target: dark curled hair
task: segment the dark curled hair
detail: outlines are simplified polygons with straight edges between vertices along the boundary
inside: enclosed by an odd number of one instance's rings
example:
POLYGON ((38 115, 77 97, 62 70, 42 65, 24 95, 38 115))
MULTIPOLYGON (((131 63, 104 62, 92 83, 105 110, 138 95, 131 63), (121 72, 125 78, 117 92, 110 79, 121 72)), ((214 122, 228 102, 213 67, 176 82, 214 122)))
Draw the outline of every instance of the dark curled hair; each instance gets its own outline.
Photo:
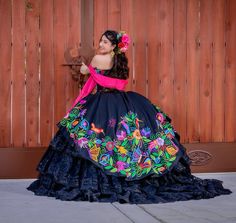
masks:
POLYGON ((118 43, 117 36, 118 32, 112 30, 108 30, 104 32, 101 37, 102 38, 103 34, 112 44, 117 46, 113 50, 115 54, 113 58, 114 59, 114 63, 109 75, 110 76, 120 79, 128 79, 129 75, 128 59, 125 54, 124 52, 120 53, 118 53, 118 43))

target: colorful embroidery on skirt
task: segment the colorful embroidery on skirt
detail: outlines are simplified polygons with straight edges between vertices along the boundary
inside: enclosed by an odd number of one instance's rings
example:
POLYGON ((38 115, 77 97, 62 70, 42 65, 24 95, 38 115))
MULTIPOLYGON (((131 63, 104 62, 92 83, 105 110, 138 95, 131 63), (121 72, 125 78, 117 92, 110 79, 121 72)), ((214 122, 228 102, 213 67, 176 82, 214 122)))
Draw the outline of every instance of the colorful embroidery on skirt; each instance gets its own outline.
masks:
POLYGON ((140 177, 149 173, 153 172, 159 175, 171 167, 177 156, 179 149, 172 140, 175 135, 173 127, 166 119, 166 114, 156 107, 156 122, 160 129, 156 132, 151 132, 150 128, 145 126, 141 119, 140 121, 136 114, 130 111, 119 120, 109 120, 109 125, 113 127, 116 121, 119 121, 115 139, 105 135, 104 130, 93 123, 89 123, 89 121, 84 118, 87 110, 82 108, 86 101, 82 100, 73 108, 69 114, 60 121, 61 126, 66 127, 72 138, 79 148, 86 148, 91 159, 96 162, 105 169, 113 173, 118 173, 129 178, 133 178, 140 177))

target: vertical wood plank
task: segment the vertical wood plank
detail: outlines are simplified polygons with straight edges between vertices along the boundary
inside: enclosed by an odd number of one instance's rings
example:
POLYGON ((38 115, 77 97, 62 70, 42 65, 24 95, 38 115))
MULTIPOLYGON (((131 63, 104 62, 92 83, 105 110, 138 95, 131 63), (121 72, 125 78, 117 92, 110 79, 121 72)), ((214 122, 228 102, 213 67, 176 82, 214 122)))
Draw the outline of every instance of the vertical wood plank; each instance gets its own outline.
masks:
POLYGON ((5 30, 0 32, 0 64, 1 62, 0 69, 0 91, 1 89, 0 100, 1 107, 0 112, 0 147, 9 147, 11 144, 11 37, 11 6, 11 2, 9 1, 0 0, 0 24, 1 30, 5 30))
POLYGON ((212 19, 213 25, 212 23, 213 52, 212 56, 213 56, 213 68, 212 91, 212 128, 211 126, 212 132, 212 141, 217 142, 224 142, 224 108, 225 110, 224 103, 225 99, 224 97, 225 63, 225 0, 216 0, 212 6, 212 19))
POLYGON ((233 0, 227 0, 226 3, 226 67, 225 90, 225 141, 228 142, 234 142, 236 139, 236 83, 236 40, 236 28, 235 30, 236 24, 236 2, 233 0))
POLYGON ((173 54, 173 9, 174 5, 173 4, 173 0, 162 0, 160 6, 160 10, 159 14, 160 18, 160 27, 159 29, 161 33, 161 57, 162 59, 160 63, 160 70, 159 81, 160 81, 159 88, 160 106, 171 118, 173 115, 173 110, 172 103, 174 99, 173 98, 173 54))
MULTIPOLYGON (((54 3, 54 40, 53 38, 54 46, 54 55, 55 89, 55 95, 54 108, 55 122, 57 123, 62 119, 66 112, 66 75, 68 75, 68 70, 67 68, 62 66, 64 62, 64 52, 66 51, 68 44, 68 1, 59 0, 55 0, 54 3)), ((56 126, 55 124, 55 128, 56 130, 56 126)))
POLYGON ((25 88, 25 6, 25 0, 20 0, 18 1, 13 1, 12 10, 12 40, 13 44, 12 49, 12 82, 13 86, 12 105, 12 127, 13 147, 20 147, 25 146, 26 142, 26 138, 25 131, 26 133, 25 112, 26 101, 25 88))
POLYGON ((187 120, 186 133, 187 137, 186 142, 199 142, 200 138, 199 125, 199 76, 200 49, 199 45, 200 25, 200 19, 199 15, 200 7, 200 0, 192 0, 187 2, 187 120))
POLYGON ((134 77, 133 70, 134 70, 133 67, 134 63, 133 62, 133 1, 131 0, 122 0, 121 3, 121 30, 122 30, 126 31, 129 36, 131 41, 127 52, 126 53, 127 59, 128 57, 129 75, 129 81, 126 87, 126 91, 134 89, 133 88, 133 75, 134 77))
POLYGON ((202 0, 200 2, 200 27, 201 25, 200 32, 200 42, 201 40, 200 57, 200 111, 199 115, 200 115, 199 119, 200 127, 200 142, 207 142, 211 141, 212 136, 211 135, 211 126, 212 108, 211 104, 212 102, 211 97, 212 99, 212 11, 213 1, 211 0, 206 1, 202 0))
POLYGON ((120 31, 121 25, 121 0, 108 0, 108 28, 113 30, 120 31))
POLYGON ((40 48, 41 52, 40 77, 40 142, 42 146, 47 146, 54 133, 54 100, 55 94, 54 96, 55 89, 54 91, 55 86, 54 77, 54 68, 53 37, 53 0, 46 1, 41 1, 40 14, 40 33, 41 37, 40 48))
POLYGON ((133 38, 134 44, 134 54, 135 72, 134 70, 135 75, 134 80, 135 78, 135 91, 145 96, 146 96, 147 75, 146 68, 147 59, 146 50, 147 44, 146 25, 147 11, 142 9, 144 9, 146 5, 146 1, 142 0, 137 0, 135 2, 133 14, 134 18, 134 34, 133 38), (142 16, 140 16, 140 15, 142 11, 142 16))
POLYGON ((40 0, 35 1, 29 0, 26 3, 26 140, 27 146, 35 146, 39 145, 39 18, 40 0))
POLYGON ((98 47, 99 41, 101 36, 108 27, 108 0, 94 0, 94 46, 96 50, 98 47))
MULTIPOLYGON (((74 47, 78 48, 80 46, 81 42, 81 0, 73 0, 69 1, 69 18, 68 37, 68 48, 74 47)), ((73 81, 73 80, 70 74, 69 67, 67 72, 66 79, 66 110, 68 110, 71 106, 76 97, 79 93, 79 89, 77 83, 78 82, 73 81)))
POLYGON ((160 6, 160 1, 152 0, 151 0, 149 5, 148 6, 147 28, 148 50, 147 54, 148 58, 147 64, 148 68, 148 97, 151 101, 155 105, 159 106, 160 95, 158 94, 159 90, 159 86, 160 64, 161 60, 160 51, 160 25, 159 14, 158 14, 160 6))
POLYGON ((173 109, 173 123, 176 128, 176 130, 180 133, 181 137, 181 141, 185 142, 186 138, 186 124, 187 126, 186 119, 186 72, 187 62, 186 35, 187 37, 186 28, 187 17, 186 13, 187 1, 185 0, 175 0, 174 3, 174 95, 173 100, 174 98, 173 109))

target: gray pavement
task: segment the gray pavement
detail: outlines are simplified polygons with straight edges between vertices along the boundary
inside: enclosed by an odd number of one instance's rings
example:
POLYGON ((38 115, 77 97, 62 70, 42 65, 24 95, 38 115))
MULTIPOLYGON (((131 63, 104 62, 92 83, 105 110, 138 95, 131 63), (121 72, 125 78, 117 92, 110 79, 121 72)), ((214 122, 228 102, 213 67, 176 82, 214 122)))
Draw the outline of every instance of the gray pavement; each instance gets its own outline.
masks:
POLYGON ((170 223, 207 223, 211 222, 218 223, 236 223, 236 173, 204 173, 195 175, 202 178, 215 178, 224 181, 224 186, 232 190, 233 194, 216 197, 212 199, 202 200, 181 201, 172 203, 160 204, 154 204, 136 205, 113 203, 94 203, 86 202, 64 201, 53 199, 55 198, 34 196, 33 193, 24 189, 35 179, 18 179, 0 180, 0 223, 87 223, 170 223))

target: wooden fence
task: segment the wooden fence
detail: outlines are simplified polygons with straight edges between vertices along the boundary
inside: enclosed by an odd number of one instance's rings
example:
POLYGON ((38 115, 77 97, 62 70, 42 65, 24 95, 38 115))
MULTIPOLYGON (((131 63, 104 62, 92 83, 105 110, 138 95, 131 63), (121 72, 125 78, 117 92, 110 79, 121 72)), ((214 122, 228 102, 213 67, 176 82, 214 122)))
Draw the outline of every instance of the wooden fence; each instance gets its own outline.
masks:
MULTIPOLYGON (((236 7, 236 0, 93 0, 93 21, 84 24, 93 24, 93 36, 95 49, 103 31, 107 29, 125 30, 131 36, 132 44, 128 52, 130 71, 130 80, 127 89, 143 94, 160 107, 171 117, 176 130, 180 133, 182 142, 236 142, 236 136, 236 7)), ((43 147, 48 145, 56 130, 55 124, 62 118, 79 91, 75 83, 71 78, 68 67, 62 66, 65 61, 64 53, 69 47, 80 46, 81 42, 81 4, 83 0, 16 0, 10 1, 0 0, 0 147, 43 147)))

